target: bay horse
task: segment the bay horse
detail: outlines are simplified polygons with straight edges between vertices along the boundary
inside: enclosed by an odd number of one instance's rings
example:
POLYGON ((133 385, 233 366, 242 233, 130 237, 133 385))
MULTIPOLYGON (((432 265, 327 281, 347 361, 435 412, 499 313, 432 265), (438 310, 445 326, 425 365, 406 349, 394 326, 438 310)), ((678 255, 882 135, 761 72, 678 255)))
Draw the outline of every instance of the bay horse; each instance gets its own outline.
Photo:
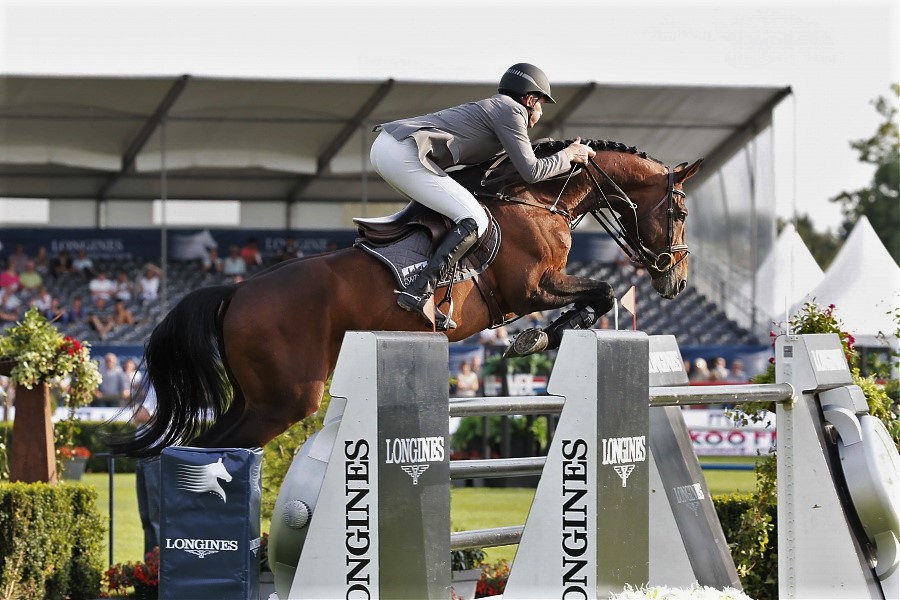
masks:
MULTIPOLYGON (((335 365, 345 332, 355 330, 430 331, 421 316, 401 309, 396 302, 394 276, 357 246, 280 263, 240 283, 199 288, 186 295, 153 330, 145 345, 146 368, 157 397, 157 411, 131 438, 110 442, 112 451, 138 457, 158 454, 166 445, 185 444, 202 447, 260 447, 318 409, 329 376, 335 365)), ((671 168, 634 148, 600 140, 587 140, 597 153, 591 163, 564 176, 532 184, 523 183, 507 160, 465 168, 451 174, 475 194, 489 210, 502 231, 502 242, 492 265, 476 281, 462 281, 451 286, 456 328, 445 332, 450 341, 457 341, 517 316, 573 305, 593 307, 595 318, 613 308, 614 292, 608 283, 564 273, 575 225, 588 213, 599 219, 631 258, 645 266, 659 295, 672 299, 687 285, 688 249, 684 241, 687 212, 683 183, 697 172, 702 159, 671 168)), ((547 142, 534 145, 537 156, 550 155, 568 142, 547 142)), ((438 288, 434 297, 439 299, 446 288, 438 288)))

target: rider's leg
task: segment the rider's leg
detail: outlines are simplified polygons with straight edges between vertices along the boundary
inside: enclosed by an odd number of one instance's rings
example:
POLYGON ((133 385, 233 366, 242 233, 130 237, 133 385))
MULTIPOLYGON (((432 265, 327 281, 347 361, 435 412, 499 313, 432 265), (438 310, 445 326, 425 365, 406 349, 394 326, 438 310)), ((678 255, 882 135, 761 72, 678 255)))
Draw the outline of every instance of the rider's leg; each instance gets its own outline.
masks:
MULTIPOLYGON (((430 322, 424 308, 429 298, 433 295, 436 285, 478 240, 477 227, 474 219, 466 218, 457 224, 444 235, 434 254, 423 269, 417 273, 415 279, 403 290, 399 293, 397 301, 400 306, 406 310, 417 312, 430 322)), ((450 318, 439 314, 435 310, 436 325, 444 329, 452 329, 456 326, 450 318)))
MULTIPOLYGON (((456 224, 439 243, 435 254, 425 267, 398 297, 398 304, 405 309, 418 312, 430 321, 424 311, 425 304, 431 296, 438 281, 475 243, 488 227, 487 215, 471 193, 453 179, 442 172, 432 171, 422 163, 415 141, 410 137, 399 142, 385 132, 381 132, 372 147, 371 156, 373 165, 384 180, 400 193, 452 219, 456 224)), ((436 313, 439 327, 447 329, 455 327, 451 320, 436 313)))

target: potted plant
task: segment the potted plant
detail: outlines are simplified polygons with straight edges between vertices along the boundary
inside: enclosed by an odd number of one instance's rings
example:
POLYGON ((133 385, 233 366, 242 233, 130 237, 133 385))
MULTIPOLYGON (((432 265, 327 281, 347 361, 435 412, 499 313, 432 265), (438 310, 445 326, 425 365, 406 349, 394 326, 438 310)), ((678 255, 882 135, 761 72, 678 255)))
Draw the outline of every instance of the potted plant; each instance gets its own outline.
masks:
POLYGON ((91 455, 90 450, 84 446, 74 446, 64 445, 57 448, 57 452, 62 468, 62 474, 63 478, 69 480, 80 481, 85 471, 87 462, 91 455))
POLYGON ((90 359, 90 344, 64 335, 33 306, 25 314, 22 321, 11 327, 0 338, 0 366, 17 388, 16 415, 13 432, 10 479, 14 481, 34 482, 39 481, 52 482, 56 480, 56 458, 49 390, 51 386, 59 387, 70 417, 59 425, 58 436, 63 445, 71 446, 75 427, 74 416, 76 408, 90 404, 94 392, 101 380, 97 364, 90 359))
POLYGON ((451 551, 451 558, 453 597, 462 600, 472 600, 475 596, 476 588, 482 572, 481 567, 486 556, 485 552, 479 548, 457 550, 451 551))

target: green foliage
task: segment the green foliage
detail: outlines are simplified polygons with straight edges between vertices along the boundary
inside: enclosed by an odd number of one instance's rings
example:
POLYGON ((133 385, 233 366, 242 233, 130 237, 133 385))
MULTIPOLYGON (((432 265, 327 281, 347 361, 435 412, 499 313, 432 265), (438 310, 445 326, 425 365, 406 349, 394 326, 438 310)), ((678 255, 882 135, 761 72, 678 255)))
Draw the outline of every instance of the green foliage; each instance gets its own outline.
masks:
POLYGON ((875 172, 870 186, 849 192, 843 192, 831 200, 841 204, 845 218, 844 231, 846 237, 858 219, 863 215, 867 216, 877 234, 895 260, 900 264, 900 129, 898 125, 898 108, 897 101, 900 97, 900 83, 891 85, 891 96, 881 96, 871 103, 883 119, 872 136, 851 142, 851 147, 858 151, 860 162, 875 165, 875 172))
POLYGON ((264 464, 262 482, 262 496, 261 513, 264 519, 271 519, 279 491, 296 452, 311 435, 321 429, 326 411, 331 397, 329 392, 330 384, 330 379, 326 386, 326 391, 320 407, 315 414, 295 424, 286 431, 268 443, 264 448, 263 460, 264 464))
MULTIPOLYGON (((546 450, 548 442, 548 425, 546 416, 531 417, 523 416, 506 416, 494 415, 487 418, 489 425, 489 442, 492 452, 492 457, 498 457, 502 441, 502 423, 505 418, 509 424, 510 438, 524 440, 532 439, 536 447, 534 451, 541 453, 546 450)), ((483 441, 484 417, 463 417, 460 421, 458 427, 451 436, 450 443, 451 448, 456 454, 453 458, 483 458, 483 441)))
POLYGON ((0 595, 1 599, 44 598, 53 600, 69 598, 73 600, 97 598, 99 594, 102 569, 102 546, 105 527, 97 507, 97 491, 87 486, 12 483, 0 485, 0 595))
POLYGON ((474 549, 455 550, 451 552, 451 569, 454 571, 460 571, 478 568, 483 564, 486 557, 484 550, 480 548, 472 548, 474 549))
POLYGON ((508 358, 503 358, 501 354, 495 354, 487 358, 482 367, 482 375, 499 375, 505 372, 510 373, 519 373, 537 375, 549 375, 552 370, 554 359, 543 353, 539 353, 522 357, 508 358))

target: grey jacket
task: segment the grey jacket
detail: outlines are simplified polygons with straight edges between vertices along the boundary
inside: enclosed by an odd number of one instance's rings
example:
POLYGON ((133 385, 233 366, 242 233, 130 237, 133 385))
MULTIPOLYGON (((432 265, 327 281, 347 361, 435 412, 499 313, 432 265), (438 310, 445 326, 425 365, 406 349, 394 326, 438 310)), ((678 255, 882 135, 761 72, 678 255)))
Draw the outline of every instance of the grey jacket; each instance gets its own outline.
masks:
POLYGON ((506 95, 498 94, 490 98, 457 106, 419 117, 394 121, 379 126, 398 141, 411 137, 415 140, 419 151, 419 156, 424 166, 439 175, 446 175, 443 170, 457 164, 475 164, 490 158, 502 150, 506 151, 519 173, 527 182, 532 183, 563 173, 569 168, 570 163, 564 150, 546 158, 536 158, 528 134, 528 113, 525 107, 506 95))

